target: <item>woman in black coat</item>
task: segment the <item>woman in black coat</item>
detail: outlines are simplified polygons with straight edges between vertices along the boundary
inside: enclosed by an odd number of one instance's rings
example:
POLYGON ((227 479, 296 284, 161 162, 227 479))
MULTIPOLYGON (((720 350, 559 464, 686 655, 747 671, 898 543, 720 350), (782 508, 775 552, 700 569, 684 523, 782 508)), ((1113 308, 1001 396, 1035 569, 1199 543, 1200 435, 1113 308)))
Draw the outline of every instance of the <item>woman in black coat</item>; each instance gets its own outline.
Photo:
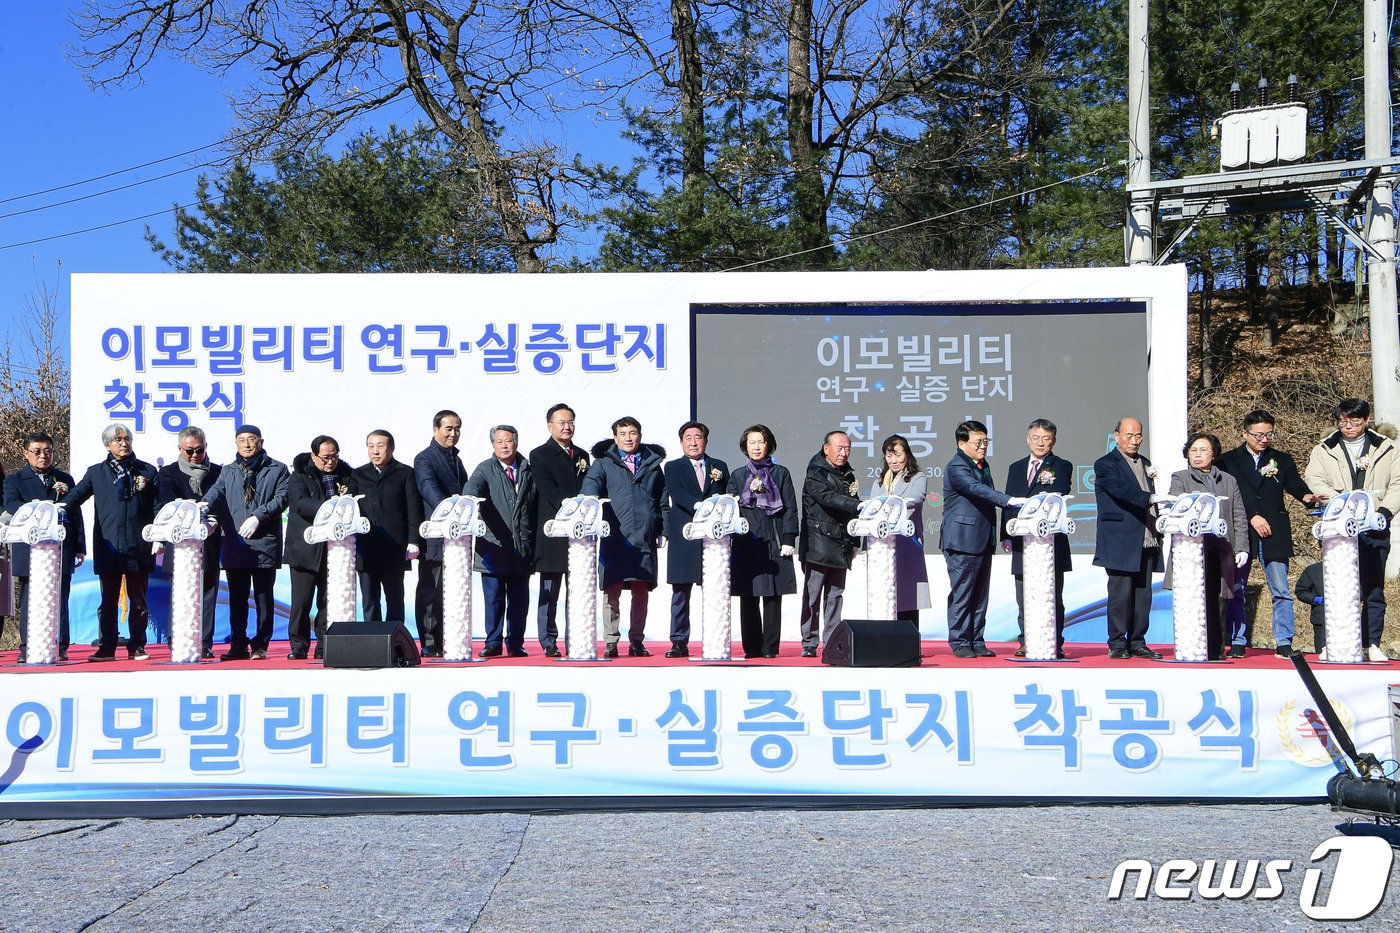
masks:
POLYGON ((731 559, 731 593, 739 598, 742 643, 746 659, 777 657, 781 639, 781 596, 798 592, 793 557, 799 527, 797 499, 789 470, 771 460, 778 444, 770 428, 758 423, 742 432, 739 446, 747 461, 730 474, 727 492, 738 497, 742 512, 749 524, 749 533, 733 536, 731 559))

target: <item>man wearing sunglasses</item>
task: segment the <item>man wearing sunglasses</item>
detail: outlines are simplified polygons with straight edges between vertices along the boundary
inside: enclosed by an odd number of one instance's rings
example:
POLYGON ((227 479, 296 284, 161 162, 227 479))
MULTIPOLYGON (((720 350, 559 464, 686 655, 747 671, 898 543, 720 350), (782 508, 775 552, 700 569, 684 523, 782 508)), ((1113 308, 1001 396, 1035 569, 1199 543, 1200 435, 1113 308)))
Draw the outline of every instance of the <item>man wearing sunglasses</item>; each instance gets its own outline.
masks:
MULTIPOLYGON (((160 469, 157 476, 157 511, 170 502, 182 499, 200 500, 216 483, 223 467, 209 461, 206 435, 200 427, 189 425, 182 429, 177 436, 178 458, 160 469)), ((204 558, 202 619, 202 660, 214 660, 213 645, 215 618, 219 593, 221 530, 216 524, 203 544, 204 558)))

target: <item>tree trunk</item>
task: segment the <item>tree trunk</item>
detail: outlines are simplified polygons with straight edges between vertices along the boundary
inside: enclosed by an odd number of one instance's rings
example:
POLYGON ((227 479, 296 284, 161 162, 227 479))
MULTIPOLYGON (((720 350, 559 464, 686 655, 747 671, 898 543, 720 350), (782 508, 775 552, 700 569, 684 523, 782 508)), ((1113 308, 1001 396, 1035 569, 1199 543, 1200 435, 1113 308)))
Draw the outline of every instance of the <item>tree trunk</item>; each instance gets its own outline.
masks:
MULTIPOLYGON (((804 250, 819 250, 828 244, 823 180, 814 142, 813 103, 815 95, 811 65, 812 0, 789 0, 787 23, 787 125, 789 153, 793 175, 793 200, 792 217, 799 247, 804 250)), ((831 256, 814 253, 804 257, 806 264, 829 265, 831 256)))
POLYGON ((1280 314, 1283 280, 1283 264, 1282 233, 1280 219, 1276 216, 1270 219, 1267 230, 1267 243, 1265 299, 1267 330, 1266 347, 1272 349, 1277 346, 1280 336, 1280 314))
POLYGON ((698 48, 695 14, 690 0, 670 0, 672 34, 677 50, 677 63, 680 98, 682 169, 682 190, 687 197, 684 209, 691 212, 698 211, 699 203, 692 203, 692 198, 697 197, 705 168, 705 125, 703 91, 703 69, 698 48))

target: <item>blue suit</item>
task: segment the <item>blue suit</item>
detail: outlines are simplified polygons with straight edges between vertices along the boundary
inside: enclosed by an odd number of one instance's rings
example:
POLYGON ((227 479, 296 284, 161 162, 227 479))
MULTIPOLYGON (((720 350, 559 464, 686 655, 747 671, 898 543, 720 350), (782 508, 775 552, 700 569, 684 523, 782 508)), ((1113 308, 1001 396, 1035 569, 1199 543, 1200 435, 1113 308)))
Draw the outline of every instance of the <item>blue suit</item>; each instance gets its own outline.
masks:
MULTIPOLYGON (((1162 570, 1161 546, 1147 546, 1145 539, 1147 528, 1156 526, 1151 507, 1151 491, 1142 489, 1124 454, 1115 448, 1094 462, 1097 510, 1095 565, 1104 567, 1108 575, 1108 643, 1110 648, 1134 650, 1145 646, 1151 603, 1151 574, 1162 570)), ((1140 455, 1144 470, 1151 467, 1150 460, 1140 455)))
MULTIPOLYGON (((59 647, 65 654, 69 643, 69 600, 72 574, 75 567, 76 555, 87 553, 84 518, 80 510, 65 511, 64 518, 67 534, 62 546, 59 647)), ((3 480, 4 510, 13 514, 25 503, 37 499, 56 501, 63 497, 52 487, 47 487, 40 475, 26 463, 16 472, 6 475, 3 480)), ((30 545, 16 543, 11 545, 13 575, 19 580, 18 608, 20 615, 20 636, 19 653, 22 658, 27 652, 27 607, 30 545)), ((48 475, 71 490, 75 483, 72 476, 60 470, 51 469, 48 475)))
POLYGON ((990 588, 991 561, 997 521, 997 509, 1007 507, 1010 497, 994 488, 989 468, 979 469, 976 461, 959 450, 944 468, 943 511, 940 538, 950 580, 948 603, 949 644, 953 648, 985 648, 984 634, 986 611, 990 588))

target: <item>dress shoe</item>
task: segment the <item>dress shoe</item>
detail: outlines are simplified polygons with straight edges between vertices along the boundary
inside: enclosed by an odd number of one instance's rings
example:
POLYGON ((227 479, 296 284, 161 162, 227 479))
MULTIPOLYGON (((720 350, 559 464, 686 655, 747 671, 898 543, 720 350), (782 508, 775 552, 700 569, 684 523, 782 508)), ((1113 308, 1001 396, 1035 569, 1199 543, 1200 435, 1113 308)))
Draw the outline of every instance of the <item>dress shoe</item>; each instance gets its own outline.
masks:
POLYGON ((1112 648, 1109 652, 1108 658, 1112 659, 1119 660, 1132 658, 1132 656, 1126 648, 1112 648))
POLYGON ((108 662, 116 660, 115 653, 110 651, 106 652, 100 650, 90 655, 87 660, 90 662, 108 662))
POLYGON ((288 659, 293 661, 300 660, 306 660, 308 656, 308 652, 305 650, 294 650, 289 652, 288 659))
POLYGON ((220 656, 220 661, 248 661, 251 657, 250 653, 245 649, 240 650, 236 649, 232 649, 220 656))
POLYGON ((665 653, 664 657, 669 658, 680 658, 689 656, 688 646, 676 644, 665 653))
POLYGON ((965 659, 975 658, 977 655, 973 648, 966 646, 960 646, 954 649, 952 653, 954 657, 965 659))
POLYGON ((632 657, 647 657, 651 656, 651 652, 642 644, 629 644, 628 655, 632 657))
POLYGON ((501 656, 503 652, 502 646, 498 645, 491 645, 483 648, 479 654, 480 658, 491 658, 501 656))
POLYGON ((1026 658, 1026 650, 1024 646, 1020 646, 1013 654, 1014 657, 1019 658, 1026 658))
POLYGON ((202 660, 211 660, 215 659, 215 655, 211 648, 206 648, 202 650, 201 657, 202 660))
POLYGON ((251 653, 251 660, 262 661, 267 660, 268 654, 266 649, 259 649, 251 653))
POLYGON ((150 657, 144 648, 138 648, 134 649, 128 649, 128 659, 132 661, 142 661, 149 660, 150 657))
POLYGON ((973 647, 973 650, 976 656, 981 657, 996 657, 996 654, 984 645, 978 645, 973 647))
POLYGON ((776 652, 769 653, 765 652, 762 656, 766 659, 773 659, 778 657, 778 653, 776 652))
POLYGON ((817 649, 814 647, 804 647, 801 652, 801 657, 806 658, 813 658, 817 657, 817 649))
POLYGON ((1056 655, 1056 660, 1068 660, 1067 656, 1063 650, 1057 650, 1056 655))
POLYGON ((1245 658, 1245 646, 1236 644, 1230 647, 1227 657, 1234 659, 1245 658))
POLYGON ((22 653, 17 656, 15 663, 23 665, 23 664, 27 664, 27 656, 22 653))
POLYGON ((421 655, 422 657, 431 658, 441 658, 445 656, 443 650, 435 647, 433 647, 422 649, 421 655))
POLYGON ((528 652, 522 648, 508 648, 506 652, 507 656, 514 658, 521 658, 528 657, 528 652))
POLYGON ((544 648, 544 654, 546 658, 556 658, 561 657, 561 653, 556 645, 550 645, 544 648))
POLYGON ((1300 655, 1302 652, 1296 651, 1290 644, 1282 644, 1276 647, 1275 652, 1276 657, 1287 659, 1300 655))
POLYGON ((314 651, 313 656, 314 660, 324 660, 324 649, 319 643, 314 651))
POLYGON ((619 654, 617 645, 615 643, 606 645, 602 657, 612 659, 618 658, 619 654))
POLYGON ((1132 649, 1130 653, 1132 657, 1158 660, 1162 658, 1162 655, 1149 647, 1144 645, 1137 648, 1132 649))
POLYGON ((1329 661, 1327 648, 1325 646, 1320 649, 1318 656, 1318 662, 1327 662, 1329 661))
POLYGON ((1385 663, 1391 660, 1388 654, 1377 645, 1373 645, 1367 646, 1366 659, 1369 662, 1385 663))

